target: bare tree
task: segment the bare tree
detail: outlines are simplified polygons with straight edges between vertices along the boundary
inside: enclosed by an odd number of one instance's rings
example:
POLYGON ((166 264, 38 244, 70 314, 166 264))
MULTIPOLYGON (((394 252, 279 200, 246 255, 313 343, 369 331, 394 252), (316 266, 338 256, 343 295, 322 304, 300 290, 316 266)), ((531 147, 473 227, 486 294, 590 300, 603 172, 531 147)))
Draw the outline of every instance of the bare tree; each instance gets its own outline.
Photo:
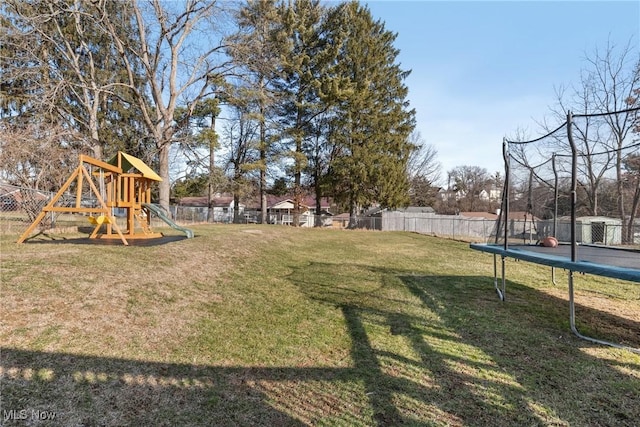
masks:
MULTIPOLYGON (((633 128, 634 112, 629 109, 629 101, 640 84, 640 61, 634 54, 630 44, 620 47, 616 46, 609 42, 603 51, 596 49, 593 54, 586 56, 586 67, 582 72, 579 84, 568 89, 563 87, 557 90, 557 105, 551 109, 558 121, 565 121, 568 110, 578 117, 574 120, 573 135, 579 150, 578 182, 588 201, 590 214, 595 215, 612 212, 612 209, 604 209, 600 204, 601 187, 606 180, 609 173, 615 172, 617 199, 616 212, 623 221, 627 220, 623 181, 625 152, 621 149, 629 142, 629 133, 633 128)), ((568 144, 563 134, 556 138, 556 151, 568 153, 568 144)), ((549 126, 543 125, 544 130, 550 130, 549 126)))
POLYGON ((626 172, 624 181, 628 189, 631 199, 630 206, 626 240, 630 243, 634 242, 635 221, 640 215, 640 154, 636 154, 625 159, 624 164, 626 172))
POLYGON ((416 148, 409 157, 407 164, 407 172, 410 185, 410 190, 411 204, 418 206, 427 206, 432 205, 435 201, 437 190, 434 186, 440 179, 441 175, 441 165, 437 159, 438 153, 434 146, 426 143, 418 131, 414 131, 410 136, 410 143, 416 148))
POLYGON ((635 55, 630 42, 623 46, 616 46, 609 41, 603 50, 595 49, 594 53, 586 57, 587 68, 582 71, 580 86, 574 88, 567 98, 565 90, 558 91, 558 105, 562 110, 555 110, 558 117, 565 116, 568 110, 585 117, 577 117, 574 129, 574 137, 578 143, 580 163, 579 170, 581 178, 579 183, 588 198, 592 216, 602 213, 617 214, 623 222, 625 241, 629 236, 628 231, 631 227, 627 205, 625 184, 625 157, 628 153, 623 148, 631 143, 630 134, 633 130, 638 111, 629 108, 640 86, 640 59, 635 55), (599 203, 601 187, 610 171, 615 172, 616 204, 615 208, 603 209, 599 203))
POLYGON ((426 143, 419 131, 415 131, 411 133, 409 140, 411 144, 416 148, 409 157, 407 165, 407 171, 410 178, 417 176, 422 176, 429 181, 433 183, 438 182, 441 177, 441 163, 437 160, 438 152, 434 146, 426 143))
MULTIPOLYGON (((85 135, 87 143, 96 158, 102 159, 105 145, 110 141, 100 136, 100 115, 108 97, 119 96, 118 70, 122 63, 111 47, 111 43, 100 26, 100 16, 106 14, 119 21, 119 29, 127 27, 117 4, 105 1, 100 10, 94 2, 83 2, 79 0, 27 2, 16 0, 7 0, 5 6, 6 15, 11 17, 12 38, 8 40, 14 43, 15 52, 23 59, 4 71, 21 76, 27 64, 38 64, 40 71, 39 79, 32 79, 32 106, 56 115, 64 121, 68 127, 76 129, 85 135)), ((128 44, 135 44, 133 40, 127 40, 128 44)))
POLYGON ((177 130, 181 124, 175 121, 177 107, 182 106, 181 120, 188 120, 193 113, 199 101, 215 94, 216 88, 210 83, 219 81, 218 77, 229 69, 225 61, 221 21, 225 12, 216 1, 192 0, 181 2, 164 2, 160 0, 150 0, 146 2, 133 0, 121 6, 127 7, 137 32, 137 46, 133 45, 119 33, 117 23, 110 19, 106 8, 107 0, 101 3, 104 13, 101 20, 123 60, 128 77, 125 84, 133 92, 141 110, 144 122, 156 145, 159 167, 159 174, 163 179, 159 187, 160 204, 168 208, 170 192, 169 169, 169 152, 177 130), (141 62, 146 79, 142 88, 136 76, 137 70, 130 57, 141 62))
MULTIPOLYGON (((73 158, 68 147, 73 145, 80 135, 62 126, 44 122, 17 126, 6 122, 0 125, 0 163, 3 167, 0 171, 0 176, 5 181, 18 186, 43 191, 57 191, 64 183, 75 164, 70 163, 69 159, 73 158)), ((73 151, 77 158, 79 152, 73 151)))
MULTIPOLYGON (((567 117, 567 112, 571 111, 575 114, 587 116, 578 119, 573 127, 573 135, 579 154, 577 169, 578 173, 578 186, 587 198, 589 214, 594 215, 600 215, 600 197, 601 187, 606 175, 613 168, 614 154, 603 149, 601 140, 607 133, 607 127, 601 117, 588 117, 593 112, 594 96, 594 85, 593 77, 583 73, 579 88, 574 87, 572 95, 568 97, 566 88, 562 88, 557 91, 557 106, 551 109, 558 121, 565 121, 567 117)), ((555 146, 552 151, 569 156, 570 150, 565 131, 561 131, 548 139, 555 141, 555 146)), ((560 166, 564 173, 569 173, 570 165, 564 161, 560 166)), ((549 159, 552 152, 547 152, 549 159)), ((551 128, 545 127, 546 132, 551 128)))
POLYGON ((486 169, 476 166, 468 166, 458 166, 448 172, 451 190, 456 193, 459 209, 471 211, 477 210, 481 204, 480 197, 480 193, 487 188, 491 181, 491 178, 486 169))
MULTIPOLYGON (((640 153, 628 155, 623 162, 626 172, 626 176, 624 180, 628 187, 631 195, 631 200, 627 230, 627 241, 632 243, 634 242, 635 222, 636 218, 640 217, 640 153)), ((633 142, 636 143, 640 141, 640 110, 636 110, 633 117, 632 132, 635 136, 633 142)), ((628 106, 634 108, 640 108, 640 88, 636 88, 631 96, 627 100, 628 106)), ((637 68, 637 72, 640 73, 640 62, 637 68)))
POLYGON ((259 123, 251 119, 251 114, 241 105, 233 105, 232 108, 233 115, 231 120, 227 121, 224 129, 225 137, 225 145, 227 156, 227 163, 231 170, 230 184, 234 199, 234 214, 233 219, 234 223, 240 222, 239 211, 240 201, 251 192, 251 184, 248 176, 252 171, 257 170, 262 171, 260 159, 260 143, 259 139, 260 129, 259 123))
POLYGON ((628 242, 632 241, 633 216, 628 217, 625 200, 625 157, 627 153, 622 148, 630 142, 628 136, 634 129, 634 125, 637 117, 637 111, 628 110, 630 99, 637 93, 640 86, 640 58, 632 54, 630 42, 618 52, 615 45, 608 44, 606 50, 602 53, 597 50, 592 58, 588 59, 592 69, 593 80, 598 85, 594 88, 595 104, 595 111, 601 113, 611 113, 617 111, 624 111, 617 114, 606 114, 602 116, 608 127, 609 137, 603 141, 606 147, 612 150, 615 164, 618 213, 623 223, 623 232, 624 240, 628 242))

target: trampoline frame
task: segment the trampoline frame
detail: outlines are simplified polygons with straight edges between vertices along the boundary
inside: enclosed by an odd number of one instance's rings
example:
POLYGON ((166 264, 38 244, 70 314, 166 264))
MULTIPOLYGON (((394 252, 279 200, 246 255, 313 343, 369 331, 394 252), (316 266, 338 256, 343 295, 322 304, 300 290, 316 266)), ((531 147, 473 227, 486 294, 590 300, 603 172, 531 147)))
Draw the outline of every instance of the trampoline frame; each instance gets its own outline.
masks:
MULTIPOLYGON (((471 249, 493 254, 494 264, 494 287, 502 302, 506 300, 506 277, 505 258, 512 258, 552 267, 552 281, 555 286, 555 268, 562 268, 568 271, 569 316, 570 328, 573 334, 582 339, 597 344, 628 350, 635 353, 640 354, 640 349, 587 336, 578 331, 575 321, 574 272, 591 274, 640 283, 640 260, 638 269, 634 268, 618 267, 610 265, 578 260, 578 246, 576 236, 577 167, 577 150, 572 134, 572 113, 568 111, 566 125, 571 151, 571 230, 570 257, 536 253, 532 251, 523 250, 521 244, 511 249, 508 243, 508 227, 504 226, 504 244, 470 244, 471 249), (498 283, 497 256, 501 256, 501 287, 498 283)), ((502 208, 500 218, 503 214, 506 222, 509 212, 509 197, 510 159, 508 151, 508 141, 503 139, 503 155, 505 163, 505 177, 502 208)), ((554 173, 555 171, 555 157, 554 159, 554 173)))

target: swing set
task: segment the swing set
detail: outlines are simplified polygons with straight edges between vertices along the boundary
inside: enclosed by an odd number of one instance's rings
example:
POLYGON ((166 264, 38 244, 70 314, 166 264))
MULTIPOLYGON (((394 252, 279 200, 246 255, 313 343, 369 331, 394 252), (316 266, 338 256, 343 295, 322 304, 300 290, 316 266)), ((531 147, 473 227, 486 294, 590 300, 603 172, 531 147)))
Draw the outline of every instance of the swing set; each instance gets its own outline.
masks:
POLYGON ((151 210, 155 207, 151 203, 151 185, 162 180, 154 171, 141 160, 131 155, 119 151, 110 161, 104 162, 85 155, 80 155, 78 166, 48 204, 42 210, 32 223, 16 242, 22 244, 41 222, 48 213, 75 213, 88 214, 88 221, 95 226, 89 238, 120 239, 124 245, 128 245, 128 239, 145 239, 162 237, 162 234, 153 232, 150 227, 151 210), (115 208, 125 209, 127 230, 122 231, 118 225, 114 213, 115 208), (75 203, 69 206, 61 202, 65 193, 70 190, 75 181, 75 203), (92 206, 83 206, 83 190, 86 183, 95 201, 92 206), (100 233, 104 225, 106 232, 100 233))

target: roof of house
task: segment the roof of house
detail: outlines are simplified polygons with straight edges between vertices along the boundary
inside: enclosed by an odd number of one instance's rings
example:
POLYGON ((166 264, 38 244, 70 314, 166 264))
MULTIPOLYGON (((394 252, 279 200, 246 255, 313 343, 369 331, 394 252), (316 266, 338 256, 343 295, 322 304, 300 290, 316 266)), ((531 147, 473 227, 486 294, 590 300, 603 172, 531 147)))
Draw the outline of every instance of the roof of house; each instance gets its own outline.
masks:
MULTIPOLYGON (((194 207, 208 207, 208 196, 192 196, 190 197, 183 197, 178 200, 178 204, 181 206, 194 207)), ((213 207, 229 207, 233 200, 233 196, 225 195, 221 195, 219 196, 215 196, 213 200, 213 207)))
POLYGON ((435 210, 431 207, 411 206, 408 207, 404 209, 398 209, 398 211, 400 211, 412 213, 435 213, 435 210))
POLYGON ((347 211, 346 213, 343 213, 333 216, 332 219, 337 220, 348 220, 350 219, 350 215, 347 211))
MULTIPOLYGON (((287 198, 287 199, 280 200, 272 204, 267 203, 268 210, 269 209, 293 209, 294 205, 294 200, 292 199, 287 198)), ((308 209, 310 207, 303 202, 299 204, 301 205, 300 206, 308 209)))
POLYGON ((498 215, 488 212, 460 212, 460 216, 468 218, 481 218, 490 220, 494 220, 498 218, 498 215))
MULTIPOLYGON (((276 205, 283 202, 290 201, 293 205, 294 195, 277 196, 268 194, 267 197, 267 208, 270 209, 276 205)), ((314 209, 316 205, 316 199, 312 196, 304 196, 301 200, 301 205, 310 209, 314 209)), ((246 206, 251 209, 259 210, 261 207, 260 199, 259 196, 246 202, 246 206)), ((327 197, 322 197, 320 200, 322 210, 328 210, 332 203, 332 199, 327 197)))
POLYGON ((525 211, 513 211, 508 213, 508 219, 519 220, 538 220, 541 218, 536 217, 529 213, 525 211))
POLYGON ((19 187, 14 186, 9 184, 0 183, 0 196, 6 195, 14 193, 19 192, 19 187))
MULTIPOLYGON (((23 201, 23 194, 20 190, 20 187, 15 186, 10 184, 0 183, 0 197, 5 198, 11 198, 17 201, 23 201)), ((31 196, 38 200, 48 199, 49 195, 43 192, 37 190, 29 189, 31 196)))
POLYGON ((603 216, 580 216, 576 218, 576 221, 585 222, 603 222, 611 224, 617 224, 622 222, 619 218, 615 218, 603 216))

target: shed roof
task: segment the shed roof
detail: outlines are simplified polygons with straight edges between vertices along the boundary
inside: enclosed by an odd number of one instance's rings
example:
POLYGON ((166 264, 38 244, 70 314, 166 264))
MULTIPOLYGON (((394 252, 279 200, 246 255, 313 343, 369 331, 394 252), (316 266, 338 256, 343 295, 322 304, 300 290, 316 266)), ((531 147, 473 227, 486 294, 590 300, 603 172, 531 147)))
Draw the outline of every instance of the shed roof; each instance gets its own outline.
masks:
POLYGON ((621 224, 622 221, 618 218, 614 218, 602 216, 581 216, 576 218, 576 222, 589 223, 598 222, 602 222, 610 224, 621 224))

